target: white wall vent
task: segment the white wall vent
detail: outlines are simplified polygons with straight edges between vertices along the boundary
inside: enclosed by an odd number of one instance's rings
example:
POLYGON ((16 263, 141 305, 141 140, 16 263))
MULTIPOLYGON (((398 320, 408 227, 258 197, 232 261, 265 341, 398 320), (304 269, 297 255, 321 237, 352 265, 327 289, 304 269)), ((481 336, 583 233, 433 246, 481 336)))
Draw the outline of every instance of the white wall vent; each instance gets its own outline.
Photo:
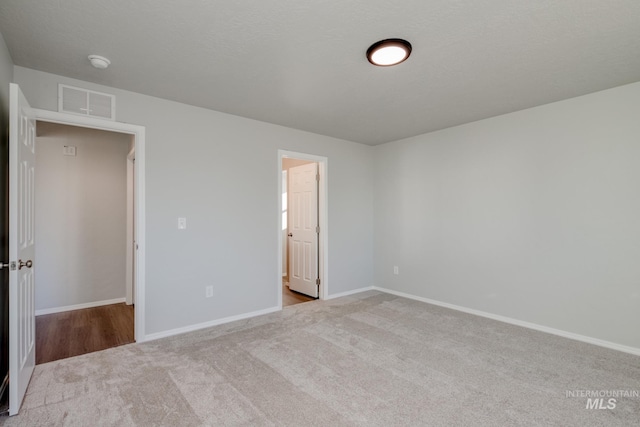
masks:
POLYGON ((115 120, 115 95, 103 93, 65 85, 59 83, 58 107, 58 111, 61 112, 99 118, 111 120, 115 120))

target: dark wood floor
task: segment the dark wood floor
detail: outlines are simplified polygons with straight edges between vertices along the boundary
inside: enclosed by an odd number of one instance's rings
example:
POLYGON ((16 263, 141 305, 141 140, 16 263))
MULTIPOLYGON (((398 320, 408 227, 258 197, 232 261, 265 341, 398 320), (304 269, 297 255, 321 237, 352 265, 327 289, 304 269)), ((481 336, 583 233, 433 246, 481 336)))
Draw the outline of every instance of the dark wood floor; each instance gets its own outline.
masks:
MULTIPOLYGON (((134 307, 123 303, 39 316, 36 317, 36 364, 46 363, 52 361, 93 352, 102 350, 134 342, 134 307)), ((283 307, 315 300, 308 296, 297 292, 291 291, 287 285, 283 282, 283 307)))
POLYGON ((283 289, 282 291, 283 295, 282 297, 283 307, 287 306, 301 303, 315 300, 315 299, 306 295, 290 290, 286 282, 283 282, 283 289))
POLYGON ((36 318, 36 364, 43 363, 97 351, 134 342, 134 306, 122 303, 91 308, 38 316, 36 318))

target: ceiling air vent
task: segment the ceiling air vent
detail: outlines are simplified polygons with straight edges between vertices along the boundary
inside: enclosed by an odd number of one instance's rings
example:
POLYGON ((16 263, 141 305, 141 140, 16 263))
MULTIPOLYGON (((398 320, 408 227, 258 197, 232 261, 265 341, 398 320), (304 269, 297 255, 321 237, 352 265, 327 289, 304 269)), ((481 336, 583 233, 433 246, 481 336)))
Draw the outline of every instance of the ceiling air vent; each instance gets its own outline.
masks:
POLYGON ((61 112, 86 116, 111 120, 115 120, 115 95, 102 93, 75 87, 59 84, 59 88, 58 111, 61 112))

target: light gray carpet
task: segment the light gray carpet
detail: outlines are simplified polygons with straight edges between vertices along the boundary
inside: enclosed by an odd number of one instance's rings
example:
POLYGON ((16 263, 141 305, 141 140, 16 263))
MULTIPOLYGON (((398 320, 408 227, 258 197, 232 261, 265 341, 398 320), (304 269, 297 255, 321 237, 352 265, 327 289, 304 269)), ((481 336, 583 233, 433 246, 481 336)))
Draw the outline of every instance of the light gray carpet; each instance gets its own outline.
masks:
POLYGON ((288 307, 277 313, 143 344, 134 344, 37 366, 19 416, 0 419, 7 426, 216 426, 220 425, 283 426, 413 426, 513 426, 522 425, 595 426, 640 425, 640 398, 618 398, 615 409, 586 409, 587 397, 565 397, 568 390, 640 390, 640 357, 625 354, 378 292, 366 292, 352 297, 306 303, 288 307))

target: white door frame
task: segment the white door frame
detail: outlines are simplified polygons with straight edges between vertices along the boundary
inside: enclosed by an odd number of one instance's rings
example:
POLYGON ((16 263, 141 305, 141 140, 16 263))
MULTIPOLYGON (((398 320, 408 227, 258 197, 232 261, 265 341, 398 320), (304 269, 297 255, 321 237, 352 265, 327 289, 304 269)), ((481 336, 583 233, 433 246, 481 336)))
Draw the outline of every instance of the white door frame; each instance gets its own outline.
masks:
POLYGON ((282 159, 289 158, 299 159, 317 162, 320 179, 318 193, 318 204, 320 233, 319 234, 319 264, 318 269, 320 280, 320 287, 319 298, 325 300, 328 296, 329 283, 328 246, 328 158, 326 157, 303 153, 284 150, 278 150, 277 165, 278 189, 278 260, 277 293, 278 308, 282 309, 283 240, 282 231, 282 159))
POLYGON ((134 238, 137 245, 135 277, 135 304, 134 311, 135 315, 134 336, 137 343, 146 341, 145 327, 145 217, 145 127, 126 123, 62 113, 34 108, 36 120, 74 126, 129 134, 134 137, 135 162, 135 179, 134 202, 136 210, 135 219, 135 234, 134 238))
POLYGON ((126 245, 125 249, 126 263, 126 282, 125 302, 128 306, 134 304, 135 300, 134 290, 135 280, 133 276, 135 270, 134 249, 135 242, 134 233, 135 210, 134 201, 134 185, 135 181, 134 177, 135 167, 135 147, 132 147, 127 157, 126 163, 127 175, 126 206, 126 245))

